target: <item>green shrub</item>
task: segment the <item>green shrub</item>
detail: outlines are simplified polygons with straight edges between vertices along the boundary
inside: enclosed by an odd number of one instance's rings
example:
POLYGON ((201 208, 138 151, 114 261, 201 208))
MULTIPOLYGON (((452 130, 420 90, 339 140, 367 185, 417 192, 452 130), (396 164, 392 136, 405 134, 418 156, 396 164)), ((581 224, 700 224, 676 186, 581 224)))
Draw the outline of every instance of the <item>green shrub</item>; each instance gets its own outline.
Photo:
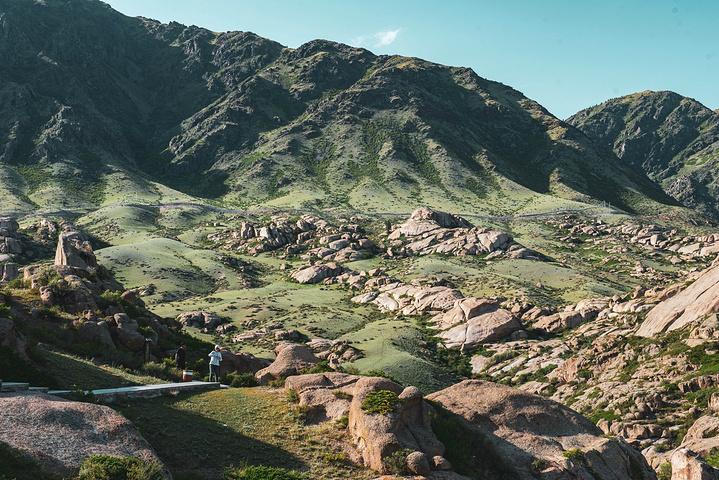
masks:
POLYGON ((336 425, 340 428, 345 430, 348 426, 349 419, 348 415, 345 415, 336 420, 336 425))
POLYGON ((535 472, 540 472, 545 469, 547 465, 547 461, 542 458, 538 458, 533 461, 531 465, 533 470, 537 471, 535 472))
POLYGON ((0 318, 11 318, 11 310, 9 306, 2 304, 0 304, 0 318))
POLYGON ((705 459, 707 463, 711 466, 715 468, 719 468, 719 450, 715 447, 713 447, 710 451, 708 456, 705 459))
POLYGON ((160 362, 149 362, 145 363, 141 366, 141 370, 153 377, 174 382, 179 382, 182 380, 183 372, 175 366, 174 361, 168 359, 164 359, 160 362))
POLYGON ((369 414, 377 413, 383 415, 393 411, 396 405, 401 402, 397 394, 391 391, 385 390, 381 390, 368 393, 361 406, 362 410, 369 414))
POLYGON ((306 478, 293 471, 288 471, 281 468, 262 466, 247 466, 236 469, 232 469, 225 472, 226 478, 228 480, 307 480, 306 478))
POLYGON ((231 372, 223 375, 220 379, 220 383, 227 385, 233 388, 253 387, 258 385, 256 378, 253 373, 245 373, 231 372))
POLYGON ((574 448, 563 452, 563 457, 570 459, 574 459, 576 460, 583 461, 585 457, 585 452, 578 448, 574 448))
POLYGON ((329 367, 329 363, 326 361, 321 361, 316 366, 304 369, 300 371, 300 374, 314 374, 319 373, 332 372, 333 370, 329 367))
POLYGON ((292 403, 299 403, 300 400, 299 395, 296 390, 292 389, 288 389, 287 392, 286 397, 287 395, 287 400, 292 403))
POLYGON ((667 462, 660 464, 659 471, 657 478, 659 480, 671 480, 672 474, 672 468, 671 463, 667 462))
POLYGON ((7 283, 7 287, 11 289, 26 289, 30 288, 31 283, 30 280, 24 280, 23 278, 19 277, 13 280, 12 280, 7 283))
POLYGON ((283 388, 285 383, 285 379, 284 377, 280 377, 280 378, 275 379, 268 382, 268 386, 272 388, 283 388))
POLYGON ((335 398, 339 399, 343 399, 351 401, 353 397, 352 395, 341 390, 337 389, 331 391, 335 398))
POLYGON ((155 462, 150 462, 134 457, 128 457, 120 458, 107 455, 94 455, 85 459, 81 464, 78 480, 162 480, 164 477, 161 472, 161 467, 159 463, 155 462))
POLYGON ((457 348, 438 348, 435 353, 435 359, 447 372, 466 378, 471 377, 472 371, 472 367, 470 363, 471 355, 462 352, 460 348, 456 347, 457 348))
POLYGON ((410 449, 402 449, 391 454, 383 458, 383 461, 389 472, 395 475, 406 475, 411 473, 407 465, 407 456, 414 451, 410 449))
POLYGON ((668 442, 664 441, 662 442, 658 442, 654 444, 654 450, 658 453, 664 453, 668 451, 672 448, 672 445, 668 442))
POLYGON ((108 290, 104 292, 99 296, 108 303, 113 303, 117 304, 118 303, 122 300, 121 296, 122 292, 118 291, 112 291, 108 290))

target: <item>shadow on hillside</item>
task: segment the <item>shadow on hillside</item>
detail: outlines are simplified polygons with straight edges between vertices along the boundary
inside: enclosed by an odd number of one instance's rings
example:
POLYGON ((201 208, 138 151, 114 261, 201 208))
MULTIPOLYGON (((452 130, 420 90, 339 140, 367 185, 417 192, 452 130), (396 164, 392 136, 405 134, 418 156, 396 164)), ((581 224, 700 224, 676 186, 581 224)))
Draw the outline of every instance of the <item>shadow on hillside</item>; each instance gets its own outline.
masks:
MULTIPOLYGON (((157 454, 175 476, 184 472, 209 480, 225 478, 223 473, 227 468, 241 464, 270 466, 299 470, 307 467, 303 461, 291 453, 269 443, 239 433, 223 421, 237 421, 242 412, 231 411, 230 406, 220 413, 210 410, 219 406, 207 402, 207 416, 178 408, 175 404, 185 401, 198 394, 184 393, 177 396, 165 396, 151 399, 133 400, 124 400, 112 406, 133 422, 155 450, 157 454), (222 422, 209 416, 223 416, 222 422)), ((262 439, 281 433, 286 437, 286 432, 275 432, 267 416, 257 415, 253 418, 248 418, 247 424, 241 425, 262 439)))
POLYGON ((638 200, 637 191, 658 202, 671 205, 677 204, 653 182, 624 163, 611 152, 597 145, 579 131, 556 118, 511 87, 484 79, 469 71, 457 73, 454 69, 432 66, 424 69, 394 70, 393 75, 405 81, 399 82, 398 95, 409 98, 421 121, 432 127, 432 135, 468 169, 480 179, 488 177, 485 169, 489 168, 517 183, 536 192, 548 194, 563 190, 562 185, 580 194, 609 202, 632 213, 638 200), (477 160, 478 156, 486 159, 483 165, 477 160))

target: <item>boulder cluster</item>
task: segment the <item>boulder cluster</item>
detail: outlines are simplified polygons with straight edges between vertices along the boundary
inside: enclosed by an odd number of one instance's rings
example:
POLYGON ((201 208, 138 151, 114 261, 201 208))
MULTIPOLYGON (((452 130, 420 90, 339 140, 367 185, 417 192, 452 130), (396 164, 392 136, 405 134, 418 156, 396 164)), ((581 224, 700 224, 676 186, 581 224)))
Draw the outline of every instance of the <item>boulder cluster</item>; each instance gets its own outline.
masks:
MULTIPOLYGON (((338 372, 301 374, 307 369, 317 366, 321 359, 301 344, 282 343, 277 346, 275 362, 260 369, 255 357, 223 350, 223 370, 253 371, 262 386, 285 377, 284 389, 293 392, 304 412, 306 421, 312 423, 334 422, 346 429, 343 448, 349 459, 383 473, 391 473, 400 459, 407 471, 424 478, 464 480, 468 478, 453 471, 452 463, 446 458, 446 448, 433 431, 432 422, 439 414, 437 408, 443 409, 456 425, 452 435, 461 435, 465 442, 476 448, 478 443, 482 445, 476 456, 462 461, 480 468, 513 473, 511 478, 532 478, 538 474, 545 478, 650 479, 655 476, 644 456, 621 439, 603 436, 602 430, 576 412, 554 401, 529 392, 484 381, 468 380, 428 396, 426 402, 422 393, 415 387, 404 387, 387 378, 359 376, 338 372), (373 400, 378 397, 391 400, 388 408, 379 412, 372 410, 373 400)), ((332 342, 316 338, 308 344, 324 351, 332 342)))
POLYGON ((490 259, 503 254, 510 258, 521 258, 535 260, 548 260, 540 253, 529 249, 515 242, 507 233, 472 226, 467 220, 449 213, 420 208, 412 213, 405 223, 392 226, 388 223, 388 232, 381 237, 387 237, 379 244, 369 239, 358 222, 363 219, 354 217, 347 220, 340 217, 338 226, 312 215, 305 215, 293 222, 286 216, 275 216, 267 225, 245 222, 235 229, 225 229, 208 235, 208 240, 222 248, 252 255, 272 251, 281 251, 282 258, 297 255, 306 260, 337 264, 364 259, 379 254, 386 258, 393 258, 416 255, 442 254, 457 255, 483 255, 490 259))
POLYGON ((555 237, 568 246, 574 246, 582 244, 588 244, 607 249, 608 253, 624 253, 631 249, 640 249, 646 251, 650 254, 655 253, 666 255, 668 261, 674 264, 684 263, 719 253, 719 234, 697 235, 682 234, 676 229, 653 224, 645 225, 640 224, 618 225, 610 225, 599 219, 587 221, 573 215, 568 215, 561 219, 548 221, 547 224, 559 230, 555 237))
MULTIPOLYGON (((40 305, 27 313, 31 319, 42 320, 47 314, 47 309, 54 307, 75 316, 70 330, 78 343, 101 345, 110 350, 118 349, 138 353, 143 352, 148 341, 152 349, 156 347, 161 336, 169 336, 172 330, 177 328, 175 323, 159 317, 147 310, 135 290, 125 290, 103 266, 99 265, 86 236, 69 223, 62 223, 62 231, 58 236, 55 263, 24 266, 22 280, 29 287, 38 291, 40 305)), ((0 319, 0 343, 10 346, 21 355, 27 355, 27 348, 23 336, 16 332, 12 324, 0 319)), ((52 223, 45 223, 39 227, 51 232, 52 223)))
POLYGON ((468 221, 452 214, 434 211, 426 208, 421 208, 414 211, 406 223, 394 226, 388 237, 389 248, 387 250, 388 257, 397 256, 443 254, 459 256, 464 255, 484 255, 489 259, 504 254, 510 258, 520 258, 534 260, 546 260, 545 256, 514 241, 512 237, 506 233, 490 229, 473 227, 468 221))
POLYGON ((364 236, 361 228, 357 223, 343 222, 338 226, 312 215, 305 215, 293 222, 285 216, 274 217, 267 226, 249 222, 242 222, 238 228, 224 230, 208 235, 208 240, 225 249, 253 255, 271 251, 282 251, 281 256, 299 255, 306 260, 318 259, 339 263, 367 258, 377 252, 375 244, 364 236))
POLYGON ((690 476, 676 478, 714 478, 715 471, 709 468, 699 455, 714 455, 713 433, 695 433, 716 420, 714 412, 719 411, 719 380, 716 375, 701 375, 700 370, 705 362, 711 362, 719 332, 715 288, 718 266, 714 265, 704 271, 689 274, 685 282, 648 289, 638 286, 627 295, 585 300, 555 312, 517 302, 503 304, 534 332, 533 337, 506 342, 486 342, 483 350, 472 357, 471 363, 474 373, 512 385, 523 391, 550 397, 593 419, 604 434, 625 440, 640 450, 655 470, 670 463, 674 471, 693 472, 690 476), (677 425, 688 425, 695 424, 679 443, 677 425), (705 398, 706 407, 696 404, 694 398, 705 398))
POLYGON ((0 282, 8 282, 19 277, 21 272, 21 265, 26 265, 40 258, 46 258, 57 245, 58 241, 58 235, 67 234, 70 241, 87 240, 84 236, 81 240, 77 235, 83 235, 78 232, 74 225, 64 220, 58 224, 43 218, 21 230, 17 220, 11 217, 0 217, 0 282))

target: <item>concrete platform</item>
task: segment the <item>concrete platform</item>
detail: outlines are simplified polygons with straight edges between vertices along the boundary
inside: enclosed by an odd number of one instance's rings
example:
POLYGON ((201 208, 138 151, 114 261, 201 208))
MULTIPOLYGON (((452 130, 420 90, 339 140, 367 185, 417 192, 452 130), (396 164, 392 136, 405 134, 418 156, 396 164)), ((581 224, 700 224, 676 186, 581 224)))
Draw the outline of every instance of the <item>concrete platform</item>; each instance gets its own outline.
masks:
POLYGON ((12 392, 25 391, 29 389, 29 383, 13 382, 2 382, 0 385, 0 392, 12 392))
MULTIPOLYGON (((192 382, 173 383, 163 384, 134 386, 109 389, 101 389, 84 392, 87 394, 91 393, 96 397, 105 401, 112 401, 119 398, 137 397, 148 398, 159 396, 176 392, 210 390, 224 388, 230 388, 217 382, 211 382, 192 381, 192 382)), ((77 393, 69 390, 52 390, 47 393, 62 397, 77 393)))

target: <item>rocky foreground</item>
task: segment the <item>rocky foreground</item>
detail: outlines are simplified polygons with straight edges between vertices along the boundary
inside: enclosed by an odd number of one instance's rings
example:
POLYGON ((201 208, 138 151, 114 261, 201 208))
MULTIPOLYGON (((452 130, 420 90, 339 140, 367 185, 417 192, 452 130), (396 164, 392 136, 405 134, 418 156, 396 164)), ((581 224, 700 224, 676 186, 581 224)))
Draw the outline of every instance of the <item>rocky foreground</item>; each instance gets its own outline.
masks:
MULTIPOLYGON (((348 342, 306 337, 277 323, 238 333, 213 312, 185 312, 171 323, 146 311, 137 291, 125 291, 97 262, 83 235, 67 223, 60 228, 54 265, 28 265, 23 270, 22 284, 36 292, 38 309, 13 312, 41 322, 51 306, 66 313, 75 342, 138 353, 150 334, 154 354, 157 340, 184 325, 224 335, 238 344, 267 336, 276 346, 274 363, 223 346, 223 372, 253 373, 262 386, 285 379, 285 391, 292 392, 312 424, 337 423, 347 430, 343 449, 350 460, 382 473, 391 473, 398 463, 414 475, 427 478, 463 479, 466 472, 489 472, 487 478, 638 479, 665 478, 670 468, 674 479, 719 478, 713 465, 718 451, 719 370, 715 360, 719 347, 718 294, 719 264, 700 269, 715 252, 719 239, 715 235, 689 236, 662 227, 637 225, 611 226, 599 221, 584 222, 572 217, 546 223, 556 230, 556 240, 573 248, 599 248, 619 256, 606 268, 631 270, 642 283, 625 295, 590 298, 559 308, 533 305, 522 299, 465 297, 458 288, 422 279, 405 283, 389 276, 384 268, 355 272, 341 265, 355 253, 390 257, 439 253, 511 257, 521 251, 522 258, 547 262, 548 256, 533 254, 502 232, 476 229, 456 216, 418 209, 407 222, 390 228, 375 243, 352 224, 332 225, 308 217, 297 223, 298 235, 276 249, 280 256, 305 255, 306 264, 287 273, 297 282, 337 285, 351 293, 352 302, 372 304, 381 311, 407 315, 430 314, 428 324, 441 348, 459 352, 475 377, 425 397, 418 389, 383 378, 346 374, 342 367, 363 355, 348 342), (622 249, 647 250, 659 265, 678 265, 680 274, 623 262, 622 249), (467 456, 439 427, 449 422, 454 436, 459 436, 480 454, 467 456), (323 362, 336 371, 303 375, 323 362), (382 398, 387 408, 371 411, 376 398, 382 398)), ((141 441, 104 451, 74 419, 90 424, 108 415, 104 407, 60 401, 39 394, 31 404, 41 418, 61 414, 68 419, 66 437, 85 438, 65 453, 42 440, 36 445, 21 445, 16 434, 4 434, 1 440, 50 465, 71 470, 84 455, 100 452, 122 455, 145 449, 141 441)), ((32 349, 9 318, 0 319, 0 342, 29 359, 32 349)), ((19 395, 1 394, 1 410, 13 422, 35 422, 19 395)), ((257 254, 281 236, 263 226, 251 238, 257 254)), ((26 242, 10 219, 5 220, 5 238, 26 242)), ((107 431, 94 427, 112 446, 114 435, 136 438, 123 430, 107 431)), ((219 248, 240 249, 250 244, 239 240, 219 248)), ((221 242, 234 236, 229 230, 214 239, 221 242)))

